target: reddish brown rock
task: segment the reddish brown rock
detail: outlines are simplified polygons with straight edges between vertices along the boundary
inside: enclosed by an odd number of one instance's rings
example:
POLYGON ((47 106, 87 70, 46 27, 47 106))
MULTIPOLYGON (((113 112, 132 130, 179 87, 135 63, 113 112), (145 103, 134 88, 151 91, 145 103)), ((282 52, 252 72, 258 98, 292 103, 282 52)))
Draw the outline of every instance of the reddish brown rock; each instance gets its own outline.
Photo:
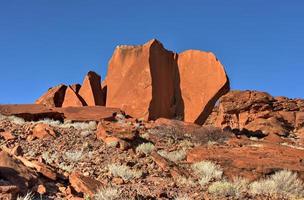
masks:
POLYGON ((90 71, 86 76, 81 87, 79 91, 79 95, 81 96, 88 106, 94 106, 98 105, 103 106, 105 105, 103 94, 101 88, 101 78, 99 75, 94 72, 90 71))
POLYGON ((118 146, 120 149, 125 150, 129 148, 130 146, 129 142, 125 141, 127 140, 130 141, 134 139, 136 135, 136 133, 129 129, 124 129, 126 128, 116 126, 116 128, 114 124, 106 124, 102 122, 101 121, 98 125, 96 133, 96 137, 104 142, 108 145, 112 146, 113 145, 118 146))
POLYGON ((120 108, 133 117, 153 120, 162 117, 184 119, 188 122, 194 122, 200 124, 204 122, 219 97, 229 91, 229 82, 223 67, 213 54, 199 51, 192 50, 186 51, 178 55, 170 51, 166 50, 160 42, 156 40, 152 40, 141 46, 121 46, 117 47, 109 63, 109 67, 107 77, 107 106, 120 108))
POLYGON ((155 40, 152 40, 141 46, 118 46, 115 51, 109 63, 108 73, 106 78, 107 82, 107 107, 116 107, 120 108, 133 117, 149 119, 154 119, 161 117, 171 118, 175 116, 176 103, 175 92, 177 84, 176 76, 178 76, 176 56, 173 52, 167 51, 159 41, 155 40))
POLYGON ((19 188, 15 185, 4 185, 0 184, 0 199, 3 200, 8 200, 17 199, 17 195, 19 191, 19 188))
POLYGON ((77 94, 78 94, 81 87, 81 85, 79 84, 72 84, 74 85, 70 85, 70 88, 77 94))
POLYGON ((64 99, 66 88, 67 90, 67 86, 61 84, 52 88, 51 88, 37 100, 36 101, 35 103, 44 105, 48 107, 61 107, 64 99))
POLYGON ((232 91, 220 98, 218 106, 214 108, 212 113, 207 120, 205 124, 208 125, 212 125, 223 128, 237 129, 241 131, 245 130, 251 132, 253 136, 257 134, 261 136, 266 136, 270 134, 274 134, 282 136, 287 136, 291 133, 295 133, 304 126, 304 117, 302 117, 302 113, 303 105, 301 104, 302 100, 296 99, 290 99, 286 97, 277 97, 275 98, 265 92, 253 91, 246 90, 248 91, 232 91))
POLYGON ((304 155, 304 151, 299 149, 294 148, 277 144, 272 144, 268 142, 260 142, 255 145, 247 145, 235 146, 217 146, 209 147, 205 146, 197 147, 189 151, 187 157, 187 161, 192 163, 201 161, 206 160, 211 160, 215 162, 220 164, 225 174, 232 179, 234 177, 239 176, 247 178, 251 180, 259 178, 266 174, 272 173, 280 169, 285 169, 298 172, 301 177, 304 178, 304 166, 302 162, 304 155))
POLYGON ((178 55, 178 65, 180 77, 180 88, 184 106, 184 120, 187 122, 194 122, 198 124, 203 124, 211 112, 216 102, 220 97, 228 92, 230 88, 228 78, 222 65, 217 59, 213 53, 209 52, 204 52, 196 50, 188 50, 178 55))
POLYGON ((4 132, 0 132, 0 136, 4 138, 6 140, 13 140, 17 138, 11 133, 12 132, 6 131, 4 132))
POLYGON ((37 176, 29 170, 21 163, 13 158, 7 153, 1 150, 0 155, 0 178, 6 180, 12 184, 12 185, 16 185, 21 192, 27 192, 28 188, 33 185, 34 182, 37 181, 37 176))
POLYGON ((34 104, 21 104, 17 105, 0 105, 0 114, 8 116, 14 115, 22 118, 28 121, 36 121, 41 120, 46 118, 50 119, 63 121, 64 119, 68 120, 77 121, 90 121, 111 120, 115 120, 116 114, 121 113, 121 110, 116 108, 107 108, 103 106, 95 106, 77 107, 55 108, 46 108, 45 106, 34 104))
POLYGON ((45 138, 56 137, 56 133, 54 131, 48 124, 40 123, 36 125, 35 125, 32 131, 32 134, 34 138, 43 139, 45 138))
POLYGON ((41 185, 38 185, 37 192, 41 195, 45 194, 47 191, 46 192, 46 188, 43 184, 39 184, 41 185))
POLYGON ((70 87, 68 87, 65 94, 64 100, 62 106, 63 107, 81 107, 85 105, 85 103, 83 99, 70 87))
POLYGON ((75 172, 74 172, 69 176, 69 180, 71 185, 76 191, 90 196, 91 197, 93 197, 96 192, 101 188, 103 187, 103 184, 100 182, 96 180, 89 177, 87 177, 75 172))

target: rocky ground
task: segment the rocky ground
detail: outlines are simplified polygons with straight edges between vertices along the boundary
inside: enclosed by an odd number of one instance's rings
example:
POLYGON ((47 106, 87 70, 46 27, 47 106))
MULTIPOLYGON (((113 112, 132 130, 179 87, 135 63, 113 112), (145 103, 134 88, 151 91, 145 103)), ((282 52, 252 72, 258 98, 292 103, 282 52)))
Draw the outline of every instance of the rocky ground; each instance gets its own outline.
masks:
POLYGON ((94 107, 72 108, 49 110, 42 107, 29 105, 21 106, 0 106, 0 155, 0 199, 68 199, 102 199, 106 200, 117 199, 174 199, 178 200, 193 199, 299 199, 304 198, 304 170, 303 117, 303 100, 293 100, 281 98, 274 98, 265 93, 249 91, 234 91, 222 97, 204 126, 161 118, 155 121, 146 121, 130 118, 117 110, 94 107))

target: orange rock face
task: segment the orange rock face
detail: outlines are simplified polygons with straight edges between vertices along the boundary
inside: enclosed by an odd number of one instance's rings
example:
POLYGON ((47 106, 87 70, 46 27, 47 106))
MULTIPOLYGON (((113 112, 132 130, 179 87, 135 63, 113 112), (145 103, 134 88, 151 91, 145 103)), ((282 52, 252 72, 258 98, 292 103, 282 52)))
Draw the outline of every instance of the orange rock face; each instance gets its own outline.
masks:
POLYGON ((71 88, 73 87, 68 87, 65 94, 64 100, 62 106, 63 107, 82 107, 85 103, 83 99, 71 88))
POLYGON ((217 99, 229 91, 229 81, 226 74, 223 66, 217 59, 213 53, 209 52, 204 52, 196 50, 189 50, 181 53, 178 57, 178 63, 180 78, 180 86, 184 107, 184 120, 187 122, 194 122, 200 124, 204 122, 212 111, 217 99))
POLYGON ((175 111, 175 96, 174 92, 176 84, 175 76, 177 75, 177 68, 175 58, 175 54, 166 50, 161 43, 156 40, 152 40, 141 46, 121 46, 117 47, 109 63, 107 78, 107 107, 117 107, 122 109, 132 116, 137 118, 154 119, 158 117, 174 117, 175 111))
POLYGON ((294 148, 281 145, 265 142, 261 142, 256 146, 252 145, 248 146, 243 145, 241 146, 237 145, 233 147, 221 146, 210 147, 202 146, 196 147, 188 152, 187 161, 191 163, 206 160, 211 160, 216 162, 220 164, 224 169, 225 175, 232 179, 234 177, 239 176, 247 178, 250 180, 253 180, 261 177, 265 174, 271 173, 279 169, 286 169, 298 172, 301 177, 304 177, 304 167, 301 159, 304 155, 304 151, 299 149, 294 148))
POLYGON ((186 51, 178 55, 170 51, 166 50, 160 42, 156 40, 152 40, 141 46, 123 46, 117 47, 109 63, 109 67, 107 77, 107 106, 120 108, 130 115, 137 118, 156 119, 161 117, 168 118, 177 118, 184 119, 188 122, 195 122, 199 124, 203 123, 212 109, 216 101, 220 96, 229 91, 229 82, 223 67, 213 54, 194 50, 186 51))
POLYGON ((92 106, 99 105, 104 106, 105 104, 102 91, 101 88, 101 77, 97 74, 94 72, 90 71, 86 76, 81 87, 79 91, 79 95, 81 96, 88 106, 92 106))
POLYGON ((67 86, 66 86, 62 84, 51 88, 37 100, 36 101, 35 103, 38 104, 42 104, 48 107, 61 107, 64 99, 66 88, 67 90, 67 86))
POLYGON ((304 128, 304 100, 296 99, 289 99, 285 97, 279 97, 275 98, 265 92, 253 91, 246 90, 248 91, 232 91, 220 98, 219 105, 215 107, 212 113, 207 120, 205 124, 208 125, 212 125, 223 128, 227 128, 243 130, 249 132, 254 135, 267 136, 273 134, 281 136, 287 136, 291 133, 297 134, 300 129, 304 128))

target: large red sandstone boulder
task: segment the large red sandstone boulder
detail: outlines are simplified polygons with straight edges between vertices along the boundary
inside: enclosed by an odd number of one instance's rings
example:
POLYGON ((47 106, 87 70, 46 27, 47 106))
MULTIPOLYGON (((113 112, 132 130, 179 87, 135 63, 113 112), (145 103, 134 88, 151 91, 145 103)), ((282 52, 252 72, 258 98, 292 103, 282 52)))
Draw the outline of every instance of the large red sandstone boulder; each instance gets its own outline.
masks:
POLYGON ((44 105, 48 107, 61 107, 64 99, 66 88, 67 90, 67 86, 61 84, 52 88, 51 88, 37 100, 36 101, 35 103, 44 105))
POLYGON ((94 106, 99 105, 104 106, 105 104, 102 91, 101 88, 101 77, 97 74, 94 72, 90 71, 86 76, 81 87, 79 91, 79 94, 83 99, 88 106, 94 106))
POLYGON ((218 60, 213 53, 209 52, 204 52, 196 50, 190 50, 182 52, 178 56, 178 64, 180 80, 180 88, 183 102, 184 106, 184 120, 188 122, 195 122, 201 124, 205 121, 211 112, 217 100, 223 95, 229 92, 229 81, 226 74, 223 66, 218 60))
POLYGON ((155 119, 159 117, 165 117, 170 118, 174 117, 176 104, 175 93, 177 70, 175 54, 166 50, 160 42, 156 40, 152 40, 141 46, 118 46, 115 51, 109 63, 107 78, 107 99, 106 106, 111 107, 116 107, 120 108, 133 117, 149 119, 155 119))
POLYGON ((188 122, 195 122, 199 124, 203 123, 211 111, 216 101, 220 96, 229 91, 229 82, 223 67, 213 54, 194 50, 186 51, 178 55, 170 51, 166 50, 160 42, 156 40, 152 40, 141 46, 121 46, 117 47, 109 63, 107 78, 107 106, 120 108, 130 115, 137 118, 156 119, 161 117, 168 118, 175 118, 184 119, 188 122))
POLYGON ((63 107, 80 107, 84 106, 85 103, 83 99, 76 93, 77 89, 78 88, 73 88, 69 86, 66 91, 64 99, 62 106, 63 107))

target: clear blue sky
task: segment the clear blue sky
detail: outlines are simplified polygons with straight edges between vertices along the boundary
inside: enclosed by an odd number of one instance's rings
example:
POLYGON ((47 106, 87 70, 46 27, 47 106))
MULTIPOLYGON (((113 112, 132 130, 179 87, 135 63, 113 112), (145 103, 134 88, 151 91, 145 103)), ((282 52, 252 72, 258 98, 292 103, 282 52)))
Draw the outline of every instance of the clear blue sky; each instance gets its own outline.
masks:
POLYGON ((224 65, 231 80, 232 89, 252 89, 266 91, 275 96, 282 95, 293 97, 304 97, 304 0, 217 0, 139 0, 135 1, 123 0, 31 0, 1 0, 0 5, 0 67, 1 71, 0 86, 0 103, 31 103, 50 87, 62 83, 71 84, 77 82, 81 83, 86 71, 93 70, 105 77, 107 69, 107 64, 116 45, 123 44, 141 44, 153 38, 159 39, 167 49, 179 52, 189 49, 197 49, 214 52, 224 65))

